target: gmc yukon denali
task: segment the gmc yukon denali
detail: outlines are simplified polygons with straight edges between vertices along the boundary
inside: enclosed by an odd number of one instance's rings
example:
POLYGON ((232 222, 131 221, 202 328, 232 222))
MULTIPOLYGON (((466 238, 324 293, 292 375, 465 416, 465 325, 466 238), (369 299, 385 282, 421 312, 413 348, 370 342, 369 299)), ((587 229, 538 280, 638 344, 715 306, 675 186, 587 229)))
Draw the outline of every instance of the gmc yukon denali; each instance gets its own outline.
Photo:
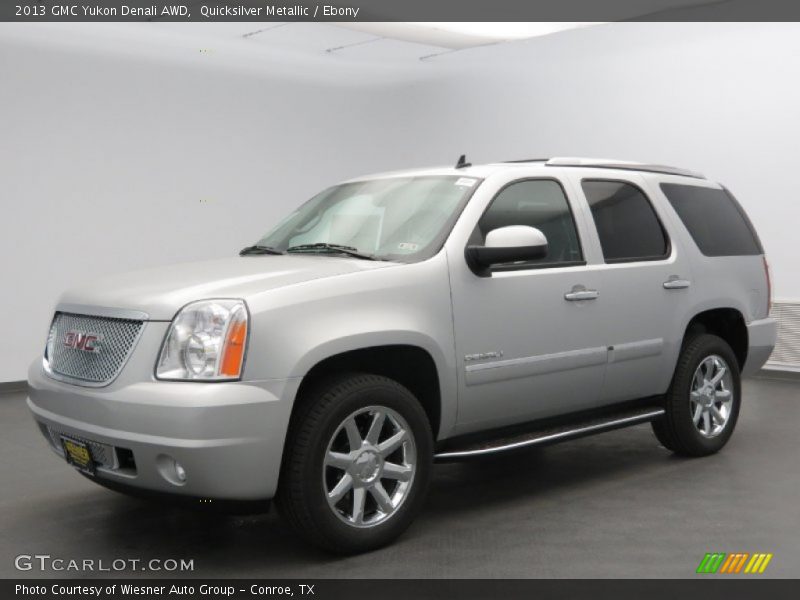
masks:
POLYGON ((777 326, 770 316, 770 274, 759 239, 742 208, 727 189, 692 172, 663 166, 595 159, 558 158, 471 166, 462 158, 455 167, 390 173, 351 180, 322 191, 237 256, 110 276, 65 293, 56 305, 44 353, 30 368, 28 406, 52 450, 95 482, 123 491, 166 493, 201 500, 274 500, 283 516, 308 540, 333 552, 352 553, 381 547, 403 532, 423 506, 434 462, 464 460, 649 422, 662 447, 680 455, 699 457, 719 451, 731 438, 742 401, 740 377, 758 370, 773 350, 777 326))

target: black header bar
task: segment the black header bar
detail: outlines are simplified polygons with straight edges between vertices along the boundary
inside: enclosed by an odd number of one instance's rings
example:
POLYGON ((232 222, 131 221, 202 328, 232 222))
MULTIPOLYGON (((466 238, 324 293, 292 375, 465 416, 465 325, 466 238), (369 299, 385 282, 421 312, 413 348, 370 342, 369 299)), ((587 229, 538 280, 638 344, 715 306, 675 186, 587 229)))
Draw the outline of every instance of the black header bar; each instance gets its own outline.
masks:
POLYGON ((224 579, 212 580, 190 579, 77 579, 3 580, 0 584, 0 593, 4 599, 57 600, 113 599, 134 598, 138 600, 189 599, 224 600, 331 600, 361 598, 416 600, 436 599, 457 600, 487 599, 520 600, 575 600, 604 598, 646 600, 674 599, 733 600, 759 598, 779 600, 796 598, 797 584, 791 580, 766 580, 749 577, 722 578, 711 575, 689 580, 456 580, 437 579, 367 580, 246 580, 224 579))
POLYGON ((162 0, 1 0, 0 5, 0 21, 21 22, 52 22, 197 21, 202 22, 225 21, 253 22, 286 21, 372 22, 376 21, 435 22, 532 22, 689 21, 800 21, 800 2, 792 0, 488 0, 298 0, 282 3, 269 0, 166 1, 162 0))

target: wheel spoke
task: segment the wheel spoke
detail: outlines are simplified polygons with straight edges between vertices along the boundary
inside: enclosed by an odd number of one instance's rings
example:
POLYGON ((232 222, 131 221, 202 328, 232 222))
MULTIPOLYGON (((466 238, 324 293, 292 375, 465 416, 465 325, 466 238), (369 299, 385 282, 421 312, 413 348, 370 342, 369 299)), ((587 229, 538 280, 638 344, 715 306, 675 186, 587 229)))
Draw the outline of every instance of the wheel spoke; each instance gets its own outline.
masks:
POLYGON ((698 404, 697 404, 695 408, 695 409, 693 417, 693 421, 697 426, 703 413, 703 409, 702 405, 698 404))
POLYGON ((347 454, 329 451, 326 456, 325 465, 333 467, 341 470, 345 470, 352 464, 352 454, 347 454))
POLYGON ((393 479, 401 481, 409 481, 413 472, 413 468, 409 466, 386 462, 383 467, 382 477, 389 479, 393 479))
POLYGON ((354 418, 350 418, 344 425, 348 440, 351 452, 359 449, 362 445, 362 439, 354 418))
POLYGON ((720 365, 717 370, 713 378, 710 380, 710 384, 714 387, 716 387, 722 379, 727 371, 725 367, 720 365))
POLYGON ((731 393, 730 390, 723 389, 715 391, 715 397, 717 400, 726 401, 731 397, 731 393))
POLYGON ((381 431, 382 431, 385 419, 385 414, 381 411, 375 411, 372 422, 366 436, 365 441, 372 445, 377 445, 381 431))
POLYGON ((702 387, 703 383, 703 372, 702 367, 697 370, 693 378, 692 385, 693 390, 697 390, 702 387))
POLYGON ((369 491, 375 499, 381 511, 386 514, 392 513, 394 509, 389 496, 385 489, 378 480, 369 491))
POLYGON ((710 412, 705 410, 703 413, 703 423, 705 432, 707 435, 711 435, 712 428, 710 412))
POLYGON ((707 359, 702 363, 702 364, 703 382, 705 385, 713 372, 713 362, 707 359))
POLYGON ((349 473, 344 473, 343 477, 339 481, 328 494, 328 498, 331 503, 334 504, 338 503, 351 488, 353 483, 353 479, 349 473))
POLYGON ((380 453, 384 458, 392 454, 404 441, 406 437, 406 432, 402 429, 383 442, 377 445, 380 453))
POLYGON ((357 524, 363 524, 364 509, 366 497, 366 490, 361 487, 355 487, 353 490, 353 499, 352 520, 357 524))
POLYGON ((711 414, 718 425, 724 425, 725 421, 725 417, 719 410, 715 405, 711 405, 710 410, 711 414))

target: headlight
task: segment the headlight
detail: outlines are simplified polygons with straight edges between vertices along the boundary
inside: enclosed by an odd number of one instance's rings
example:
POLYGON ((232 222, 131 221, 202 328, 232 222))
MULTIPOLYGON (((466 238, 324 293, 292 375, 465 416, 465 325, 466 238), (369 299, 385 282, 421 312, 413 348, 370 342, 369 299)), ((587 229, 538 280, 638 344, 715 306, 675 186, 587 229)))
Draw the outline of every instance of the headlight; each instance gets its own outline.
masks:
POLYGON ((172 322, 163 345, 156 369, 156 378, 170 380, 234 380, 240 378, 245 356, 248 330, 248 312, 243 300, 229 300, 221 299, 194 302, 181 309, 172 322))

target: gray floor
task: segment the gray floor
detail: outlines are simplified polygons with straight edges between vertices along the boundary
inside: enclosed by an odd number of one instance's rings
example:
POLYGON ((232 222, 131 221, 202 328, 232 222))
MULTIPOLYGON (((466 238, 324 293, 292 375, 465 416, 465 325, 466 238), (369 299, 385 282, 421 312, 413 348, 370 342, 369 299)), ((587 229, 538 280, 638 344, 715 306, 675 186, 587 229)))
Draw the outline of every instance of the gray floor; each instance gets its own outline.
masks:
POLYGON ((774 556, 765 577, 800 577, 800 382, 761 379, 745 381, 745 401, 736 434, 723 453, 700 460, 677 459, 658 446, 647 425, 501 458, 436 467, 431 496, 421 517, 395 545, 367 556, 339 559, 317 553, 296 540, 274 513, 262 516, 222 516, 162 506, 129 498, 98 487, 74 473, 48 450, 28 415, 23 393, 7 394, 0 401, 0 576, 25 576, 12 568, 15 555, 40 553, 65 558, 194 558, 196 577, 513 577, 691 577, 706 551, 773 552, 774 556))

